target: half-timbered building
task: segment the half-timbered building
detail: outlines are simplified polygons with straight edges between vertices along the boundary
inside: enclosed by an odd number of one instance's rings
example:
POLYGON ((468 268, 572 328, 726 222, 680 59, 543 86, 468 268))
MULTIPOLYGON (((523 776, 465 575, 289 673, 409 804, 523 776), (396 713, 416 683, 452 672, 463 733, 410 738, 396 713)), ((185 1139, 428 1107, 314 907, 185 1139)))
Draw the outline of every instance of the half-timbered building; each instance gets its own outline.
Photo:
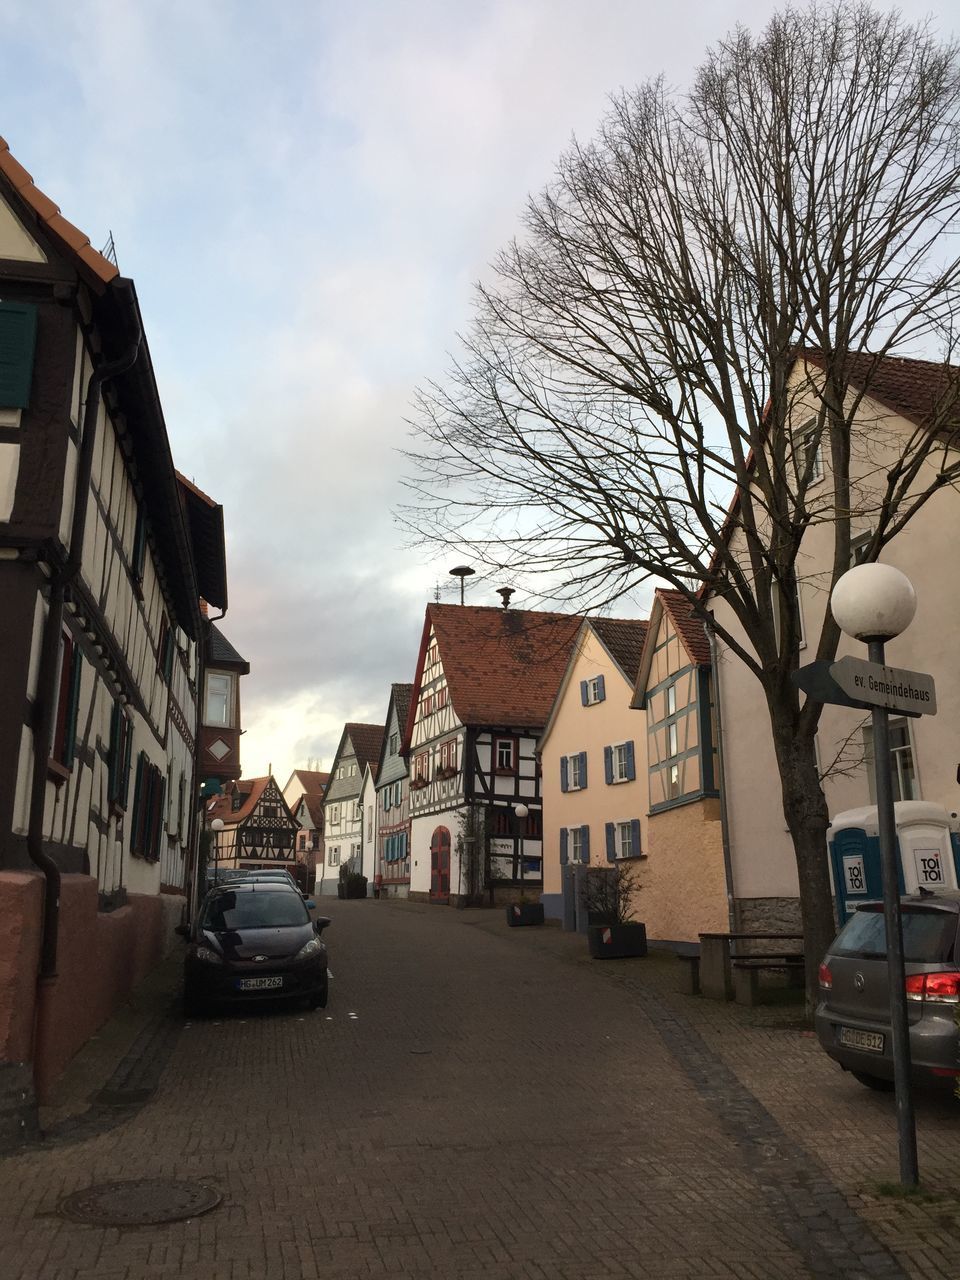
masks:
POLYGON ((158 956, 181 915, 197 819, 194 767, 202 632, 199 596, 226 605, 223 533, 201 546, 189 522, 175 469, 134 284, 65 219, 0 141, 0 592, 4 611, 0 639, 0 888, 0 1068, 21 1096, 45 1092, 68 1060, 158 956))
POLYGON ((373 880, 381 897, 407 897, 410 886, 410 818, 407 762, 402 751, 404 733, 414 685, 394 683, 392 687, 386 720, 386 728, 377 770, 377 854, 373 880))
POLYGON ((206 819, 208 827, 218 817, 223 823, 223 831, 213 832, 208 864, 218 870, 250 870, 283 867, 295 874, 295 843, 298 825, 275 779, 269 776, 228 783, 224 794, 206 803, 206 819))
POLYGON ((323 799, 330 775, 326 772, 308 769, 295 769, 283 790, 284 798, 298 823, 299 829, 296 839, 296 853, 298 874, 304 881, 304 887, 313 890, 318 868, 322 868, 324 854, 323 799))
POLYGON ((696 943, 700 932, 722 931, 730 928, 721 819, 719 763, 711 653, 705 630, 681 592, 657 589, 652 605, 632 705, 645 713, 648 806, 646 859, 642 871, 642 915, 649 937, 666 942, 696 943))
POLYGON ((322 874, 318 866, 317 894, 336 895, 342 870, 360 872, 362 863, 362 814, 360 806, 360 793, 366 766, 376 766, 382 745, 384 726, 349 722, 344 728, 330 771, 330 779, 324 798, 325 857, 322 874))
POLYGON ((440 903, 509 900, 522 889, 537 892, 542 886, 542 801, 536 745, 548 716, 582 619, 568 615, 503 608, 430 604, 427 608, 404 741, 409 770, 410 814, 410 897, 440 903))

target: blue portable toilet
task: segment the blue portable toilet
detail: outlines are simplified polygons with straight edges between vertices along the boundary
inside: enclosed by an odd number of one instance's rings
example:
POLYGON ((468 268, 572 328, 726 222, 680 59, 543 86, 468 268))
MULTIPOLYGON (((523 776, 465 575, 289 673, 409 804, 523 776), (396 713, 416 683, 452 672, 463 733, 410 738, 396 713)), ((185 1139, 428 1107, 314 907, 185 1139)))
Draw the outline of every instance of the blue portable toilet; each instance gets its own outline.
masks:
MULTIPOLYGON (((916 893, 920 887, 933 891, 957 888, 960 881, 960 826, 956 815, 938 805, 922 801, 901 801, 894 805, 897 841, 899 893, 916 893)), ((860 902, 880 899, 883 892, 876 805, 838 813, 828 831, 830 863, 839 924, 843 925, 860 902)))

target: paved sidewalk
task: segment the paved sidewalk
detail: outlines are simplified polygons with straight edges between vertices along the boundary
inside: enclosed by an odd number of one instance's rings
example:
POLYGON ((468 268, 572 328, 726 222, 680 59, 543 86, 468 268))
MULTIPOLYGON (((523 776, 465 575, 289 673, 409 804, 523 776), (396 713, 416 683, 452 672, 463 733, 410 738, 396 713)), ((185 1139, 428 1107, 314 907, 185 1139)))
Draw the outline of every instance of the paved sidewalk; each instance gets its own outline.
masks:
POLYGON ((97 1131, 102 1112, 86 1114, 87 1131, 0 1162, 0 1234, 3 1280, 173 1280, 371 1280, 409 1276, 421 1280, 591 1280, 595 1277, 731 1277, 765 1280, 937 1277, 957 1274, 957 1112, 921 1107, 922 1164, 941 1200, 908 1204, 876 1195, 876 1182, 896 1168, 889 1100, 847 1081, 784 1016, 741 1010, 680 996, 674 959, 591 963, 582 940, 553 929, 507 930, 502 914, 368 901, 330 904, 331 1006, 325 1011, 260 1012, 188 1023, 161 1017, 127 1056, 120 1084, 143 1096, 122 1123, 97 1131), (193 1221, 123 1231, 76 1225, 55 1214, 63 1195, 98 1182, 160 1175, 211 1183, 225 1195, 220 1209, 193 1221))

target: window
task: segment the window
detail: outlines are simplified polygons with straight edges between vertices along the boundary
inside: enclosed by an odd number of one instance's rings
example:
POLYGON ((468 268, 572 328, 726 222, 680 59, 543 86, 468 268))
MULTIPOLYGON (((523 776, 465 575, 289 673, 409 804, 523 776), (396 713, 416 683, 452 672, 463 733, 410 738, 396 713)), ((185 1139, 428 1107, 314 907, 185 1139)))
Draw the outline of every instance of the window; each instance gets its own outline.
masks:
POLYGON ((510 810, 500 807, 492 809, 491 816, 491 834, 495 837, 508 837, 512 835, 512 827, 510 810))
POLYGON ((822 437, 818 439, 818 428, 815 421, 810 421, 801 433, 801 443, 802 453, 798 468, 799 476, 812 463, 809 484, 812 485, 820 481, 823 477, 822 437))
POLYGON ((332 867, 338 866, 340 862, 340 846, 332 846, 328 852, 328 865, 332 867))
POLYGON ((667 728, 667 757, 673 757, 679 753, 678 738, 678 726, 676 722, 671 722, 667 728))
POLYGON ((399 735, 396 733, 392 733, 389 738, 389 743, 388 750, 389 754, 394 755, 398 754, 399 742, 399 735))
POLYGON ((162 618, 157 653, 157 669, 163 676, 165 683, 169 685, 172 677, 174 657, 176 649, 175 635, 165 614, 162 618))
POLYGON ((569 852, 571 861, 578 862, 583 861, 583 839, 584 827, 579 827, 570 829, 570 848, 569 852))
POLYGON ((319 831, 315 830, 311 833, 311 844, 310 846, 313 851, 318 851, 320 844, 320 835, 319 831))
POLYGON ((0 345, 3 351, 3 357, 0 361, 0 408, 21 409, 29 407, 34 361, 37 325, 37 308, 33 304, 6 301, 0 304, 0 345))
POLYGON ((423 717, 431 715, 434 708, 434 699, 432 694, 423 694, 421 701, 421 713, 423 717))
POLYGON ((356 800, 354 808, 353 821, 360 824, 362 829, 363 817, 363 806, 360 800, 356 800))
POLYGON ((435 699, 435 709, 439 710, 445 707, 448 701, 448 691, 446 685, 436 690, 435 699))
POLYGON ((132 559, 131 567, 134 579, 138 585, 142 584, 144 573, 147 539, 146 523, 142 507, 138 507, 136 518, 132 559))
POLYGON ((441 744, 440 749, 440 769, 455 772, 457 768, 457 740, 453 739, 441 744))
POLYGON ((626 821, 608 822, 605 827, 607 862, 614 862, 619 859, 641 856, 640 837, 640 823, 638 818, 626 821))
POLYGON ((584 706, 593 705, 605 700, 605 683, 603 674, 581 681, 581 701, 584 706))
POLYGON ((669 767, 667 779, 668 783, 667 790, 667 799, 679 798, 680 793, 680 789, 679 766, 675 764, 669 767))
POLYGON ((227 674, 207 672, 206 681, 206 689, 204 723, 208 725, 229 728, 234 726, 234 676, 227 674))
POLYGON ((874 534, 872 530, 851 537, 850 567, 853 567, 864 562, 865 556, 872 542, 874 534))
POLYGON ((108 803, 113 808, 125 810, 127 805, 131 762, 132 738, 131 724, 124 712, 122 705, 118 702, 114 704, 111 720, 110 741, 108 759, 108 803))
POLYGON ((630 822, 621 822, 616 824, 616 844, 617 856, 623 858, 631 856, 632 852, 632 831, 630 822))
POLYGON ((166 779, 159 768, 150 762, 145 752, 140 752, 138 758, 131 825, 131 852, 152 861, 159 860, 166 779))
MULTIPOLYGON (((801 590, 799 580, 795 580, 794 587, 795 593, 798 642, 798 648, 804 648, 806 643, 801 590)), ((775 637, 778 647, 780 643, 781 626, 780 622, 779 601, 781 589, 779 583, 774 582, 771 588, 771 598, 774 620, 775 637)))
POLYGON ((494 740, 494 756, 495 772, 500 773, 514 773, 516 769, 516 742, 512 739, 500 738, 494 740))
POLYGON ((307 846, 307 838, 305 833, 300 833, 298 837, 298 849, 301 851, 305 851, 307 846))
POLYGON ((393 801, 395 806, 399 806, 401 804, 402 796, 402 781, 397 781, 394 785, 394 799, 393 801))
POLYGON ((587 788, 588 773, 586 752, 561 758, 561 791, 580 790, 587 788))
POLYGON ((424 783, 429 781, 430 772, 429 767, 429 753, 423 752, 414 757, 414 772, 413 776, 415 781, 424 783))
POLYGON ((69 633, 65 629, 61 636, 59 692, 51 751, 51 758, 65 769, 72 769, 75 757, 77 721, 82 671, 82 656, 69 633))
POLYGON ((373 815, 373 810, 372 806, 367 806, 367 840, 372 839, 373 815))
POLYGON ((428 648, 425 659, 425 667, 430 668, 437 664, 439 658, 437 645, 434 641, 428 648))
POLYGON ((333 804, 329 810, 329 821, 331 826, 339 825, 340 821, 340 804, 333 804))
MULTIPOLYGON (((894 801, 921 799, 908 720, 903 718, 889 720, 889 729, 891 753, 891 770, 894 801)), ((866 725, 863 730, 864 746, 870 801, 876 803, 875 765, 872 727, 866 725)))
POLYGON ((665 716, 669 717, 676 714, 677 706, 677 689, 675 681, 669 685, 665 692, 665 716))
POLYGON ((604 758, 605 780, 608 785, 621 783, 635 780, 636 774, 634 741, 630 741, 605 747, 604 758))

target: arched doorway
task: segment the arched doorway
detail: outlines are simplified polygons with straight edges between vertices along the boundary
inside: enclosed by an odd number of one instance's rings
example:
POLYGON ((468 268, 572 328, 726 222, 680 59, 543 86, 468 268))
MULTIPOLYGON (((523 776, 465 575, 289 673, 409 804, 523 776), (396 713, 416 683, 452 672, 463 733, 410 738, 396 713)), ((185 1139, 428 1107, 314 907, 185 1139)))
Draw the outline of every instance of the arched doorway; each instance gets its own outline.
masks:
POLYGON ((450 887, 450 864, 451 838, 449 829, 442 826, 435 829, 431 838, 431 877, 430 900, 442 903, 449 901, 450 887))

